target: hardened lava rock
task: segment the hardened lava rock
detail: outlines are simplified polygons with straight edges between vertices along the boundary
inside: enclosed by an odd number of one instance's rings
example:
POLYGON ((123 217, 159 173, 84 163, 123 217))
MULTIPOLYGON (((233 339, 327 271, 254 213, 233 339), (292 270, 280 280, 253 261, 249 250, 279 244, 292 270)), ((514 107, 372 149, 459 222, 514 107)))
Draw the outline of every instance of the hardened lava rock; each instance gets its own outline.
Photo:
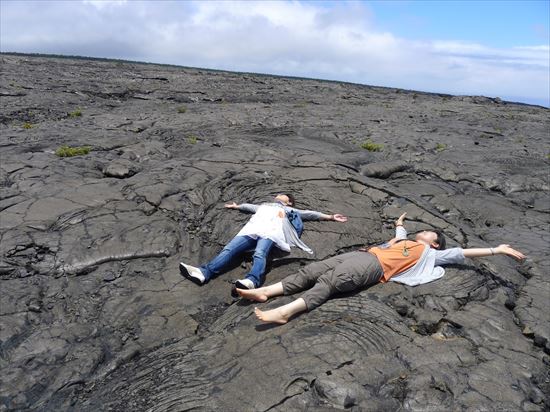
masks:
MULTIPOLYGON (((342 83, 104 60, 1 54, 0 167, 0 410, 66 411, 186 411, 289 411, 346 409, 361 411, 548 411, 550 349, 549 172, 549 109, 487 98, 442 95, 342 83), (444 230, 450 246, 481 247, 509 243, 530 257, 522 264, 501 255, 447 268, 444 279, 413 288, 398 284, 377 285, 359 293, 338 297, 280 327, 261 325, 252 314, 254 305, 230 297, 231 281, 242 276, 249 262, 199 288, 179 275, 179 260, 197 265, 214 256, 248 219, 247 215, 222 207, 227 201, 261 203, 282 192, 294 193, 299 208, 348 215, 348 223, 306 222, 303 240, 316 251, 314 257, 298 251, 274 256, 265 282, 274 283, 308 263, 391 238, 394 219, 406 210, 408 232, 432 228, 444 230), (90 152, 64 158, 55 154, 60 147, 90 148, 90 152)), ((261 306, 269 308, 291 300, 283 296, 261 306)))

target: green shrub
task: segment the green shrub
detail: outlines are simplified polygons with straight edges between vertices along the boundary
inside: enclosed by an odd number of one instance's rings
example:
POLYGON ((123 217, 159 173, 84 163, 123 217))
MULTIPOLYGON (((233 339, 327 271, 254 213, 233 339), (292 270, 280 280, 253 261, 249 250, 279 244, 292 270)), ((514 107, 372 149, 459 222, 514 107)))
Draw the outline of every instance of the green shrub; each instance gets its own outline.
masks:
POLYGON ((368 150, 370 152, 375 152, 382 151, 383 147, 383 145, 381 144, 379 144, 372 142, 370 139, 365 141, 361 144, 361 148, 368 150))
POLYGON ((437 144, 435 150, 439 152, 440 152, 446 149, 447 148, 446 144, 438 143, 437 144))
POLYGON ((88 146, 76 147, 72 147, 65 145, 62 146, 56 150, 55 154, 60 157, 71 157, 80 155, 84 155, 88 154, 91 150, 92 149, 88 146))
POLYGON ((69 117, 73 118, 77 117, 81 117, 82 116, 82 112, 79 108, 75 110, 74 111, 69 113, 69 117))
POLYGON ((25 129, 28 129, 26 130, 33 128, 33 125, 31 123, 27 122, 25 122, 22 127, 25 129))
POLYGON ((177 111, 179 112, 177 113, 186 113, 187 109, 185 106, 180 106, 182 107, 179 107, 177 111))
POLYGON ((197 136, 193 135, 189 135, 187 139, 188 143, 191 144, 196 144, 198 140, 197 136))

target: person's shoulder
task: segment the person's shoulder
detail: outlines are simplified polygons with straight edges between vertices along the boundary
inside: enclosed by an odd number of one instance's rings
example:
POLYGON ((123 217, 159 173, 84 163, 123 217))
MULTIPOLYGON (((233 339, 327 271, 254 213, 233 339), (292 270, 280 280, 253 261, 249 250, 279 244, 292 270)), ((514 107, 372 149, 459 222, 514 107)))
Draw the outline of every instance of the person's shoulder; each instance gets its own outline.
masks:
POLYGON ((423 254, 426 254, 426 256, 434 253, 435 251, 436 250, 426 244, 425 243, 414 240, 414 246, 423 251, 423 254))

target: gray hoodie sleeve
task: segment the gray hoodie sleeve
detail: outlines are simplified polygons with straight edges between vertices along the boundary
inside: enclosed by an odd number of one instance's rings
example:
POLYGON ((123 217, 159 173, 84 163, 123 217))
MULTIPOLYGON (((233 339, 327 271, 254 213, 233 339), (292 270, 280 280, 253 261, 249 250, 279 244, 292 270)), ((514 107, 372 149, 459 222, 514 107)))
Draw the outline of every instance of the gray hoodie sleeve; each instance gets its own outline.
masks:
POLYGON ((238 210, 243 212, 254 213, 258 210, 259 206, 260 205, 256 205, 248 203, 244 203, 240 205, 239 204, 238 210))
POLYGON ((319 220, 321 219, 322 213, 320 212, 308 210, 303 210, 292 208, 288 208, 299 214, 302 220, 319 220))
POLYGON ((406 229, 402 226, 397 226, 395 229, 395 237, 398 239, 406 239, 407 237, 407 233, 406 229))
POLYGON ((435 265, 439 266, 451 264, 463 263, 465 259, 464 252, 463 254, 463 249, 459 247, 452 248, 443 250, 434 250, 435 258, 435 265))

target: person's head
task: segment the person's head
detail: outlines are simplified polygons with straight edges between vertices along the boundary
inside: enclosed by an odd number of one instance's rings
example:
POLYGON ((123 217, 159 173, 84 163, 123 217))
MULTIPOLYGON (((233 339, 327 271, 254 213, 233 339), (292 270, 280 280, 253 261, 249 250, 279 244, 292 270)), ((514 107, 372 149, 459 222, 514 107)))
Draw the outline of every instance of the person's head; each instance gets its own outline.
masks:
POLYGON ((428 244, 432 248, 440 250, 444 250, 446 246, 446 242, 444 234, 440 231, 437 230, 433 231, 422 231, 417 233, 414 240, 428 244))
POLYGON ((274 198, 279 201, 285 205, 290 206, 294 206, 295 204, 295 200, 293 195, 291 194, 279 194, 274 198))

